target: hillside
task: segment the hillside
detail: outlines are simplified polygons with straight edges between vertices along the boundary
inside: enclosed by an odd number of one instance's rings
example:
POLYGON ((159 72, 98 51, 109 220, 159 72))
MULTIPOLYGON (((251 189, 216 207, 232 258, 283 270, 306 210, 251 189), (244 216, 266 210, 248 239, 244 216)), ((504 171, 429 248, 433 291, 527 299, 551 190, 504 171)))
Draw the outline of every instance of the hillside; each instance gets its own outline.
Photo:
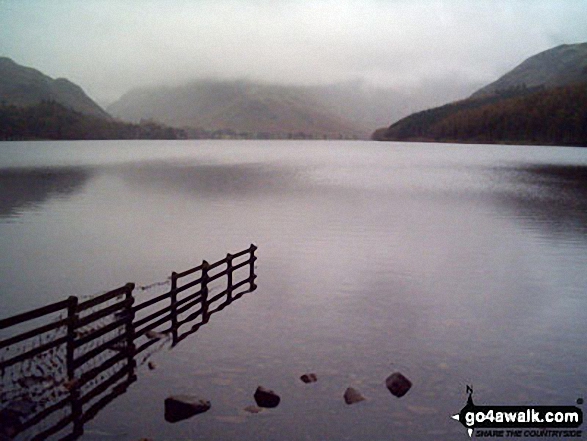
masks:
POLYGON ((37 70, 19 65, 7 57, 0 57, 0 104, 13 105, 20 107, 36 105, 44 101, 54 101, 83 114, 104 118, 111 118, 108 114, 90 98, 86 94, 79 86, 63 78, 53 79, 37 70))
POLYGON ((496 81, 474 93, 470 98, 414 114, 402 119, 388 127, 376 130, 371 139, 380 140, 485 143, 504 143, 587 146, 587 80, 585 76, 587 60, 587 44, 560 46, 530 58, 496 81))
POLYGON ((587 84, 549 89, 512 91, 505 96, 466 100, 415 114, 396 123, 386 129, 380 129, 373 134, 373 139, 378 140, 451 142, 482 143, 503 143, 587 146, 587 84))
POLYGON ((45 101, 31 106, 0 105, 0 140, 87 140, 110 139, 174 139, 185 138, 186 134, 182 131, 150 122, 144 122, 140 124, 133 124, 125 123, 108 118, 80 113, 53 101, 45 101))
POLYGON ((125 94, 120 100, 108 107, 108 111, 115 116, 128 121, 139 121, 143 119, 150 119, 176 126, 208 130, 227 130, 252 134, 283 135, 302 133, 312 136, 342 137, 351 138, 364 137, 367 133, 366 128, 330 112, 305 91, 285 86, 258 84, 246 81, 225 81, 201 80, 176 88, 159 88, 137 89, 125 94))
POLYGON ((511 89, 517 87, 525 87, 530 88, 539 86, 550 87, 556 87, 573 84, 587 83, 587 43, 563 45, 542 52, 527 59, 511 71, 507 73, 494 82, 482 88, 473 94, 473 98, 490 95, 498 91, 511 89))

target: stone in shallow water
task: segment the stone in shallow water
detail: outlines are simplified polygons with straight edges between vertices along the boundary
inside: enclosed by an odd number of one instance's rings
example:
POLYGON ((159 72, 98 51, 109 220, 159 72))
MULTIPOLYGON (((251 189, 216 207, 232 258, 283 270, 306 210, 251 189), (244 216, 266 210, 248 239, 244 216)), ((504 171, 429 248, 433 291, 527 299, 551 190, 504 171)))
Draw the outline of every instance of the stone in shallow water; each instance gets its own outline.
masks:
POLYGON ((27 399, 23 399, 10 402, 2 409, 0 411, 0 440, 11 439, 19 433, 22 429, 22 423, 28 419, 34 412, 36 408, 36 403, 27 399))
POLYGON ((317 381, 317 375, 314 373, 307 373, 309 374, 305 374, 300 377, 301 381, 307 384, 308 383, 312 383, 317 381))
POLYGON ((10 409, 2 409, 0 412, 0 440, 5 440, 13 439, 22 429, 22 423, 21 419, 22 415, 17 412, 10 409))
POLYGON ((256 402, 259 407, 272 408, 277 407, 280 402, 280 397, 272 390, 259 386, 254 394, 254 398, 256 402))
POLYGON ((211 404, 210 401, 194 396, 186 395, 169 396, 165 401, 165 420, 172 423, 186 419, 194 415, 205 412, 211 408, 211 404))
POLYGON ((399 398, 403 397, 410 389, 412 385, 411 381, 402 374, 397 372, 390 375, 386 380, 385 384, 389 391, 395 396, 399 398))
POLYGON ((227 415, 223 416, 216 416, 215 419, 216 420, 220 422, 234 424, 240 424, 245 422, 246 421, 246 417, 245 416, 235 415, 227 415))
POLYGON ((357 390, 351 387, 347 388, 344 394, 344 399, 346 404, 351 405, 349 404, 354 404, 365 400, 366 398, 357 390))
POLYGON ((163 333, 157 332, 158 331, 149 330, 151 331, 147 331, 145 335, 150 339, 155 340, 165 339, 166 337, 167 336, 163 333))

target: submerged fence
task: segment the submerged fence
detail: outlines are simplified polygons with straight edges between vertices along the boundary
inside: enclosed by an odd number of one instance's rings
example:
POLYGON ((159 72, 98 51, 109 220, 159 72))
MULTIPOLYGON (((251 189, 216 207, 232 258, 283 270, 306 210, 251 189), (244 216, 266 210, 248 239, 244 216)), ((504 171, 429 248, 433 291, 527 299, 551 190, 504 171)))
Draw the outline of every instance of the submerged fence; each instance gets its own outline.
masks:
POLYGON ((53 435, 66 439, 75 439, 83 433, 83 426, 111 401, 124 392, 136 378, 137 358, 143 353, 143 363, 148 356, 146 350, 158 342, 170 340, 173 346, 206 324, 211 316, 245 294, 256 289, 255 280, 256 245, 252 245, 247 249, 210 264, 204 260, 200 265, 180 273, 173 272, 170 278, 171 286, 165 293, 140 301, 133 294, 136 285, 130 283, 106 293, 81 302, 75 297, 5 319, 0 320, 0 330, 10 331, 11 336, 0 340, 0 370, 1 380, 0 439, 32 431, 31 439, 44 439, 53 435), (220 283, 225 276, 227 285, 220 283), (214 293, 220 284, 221 292, 214 293))

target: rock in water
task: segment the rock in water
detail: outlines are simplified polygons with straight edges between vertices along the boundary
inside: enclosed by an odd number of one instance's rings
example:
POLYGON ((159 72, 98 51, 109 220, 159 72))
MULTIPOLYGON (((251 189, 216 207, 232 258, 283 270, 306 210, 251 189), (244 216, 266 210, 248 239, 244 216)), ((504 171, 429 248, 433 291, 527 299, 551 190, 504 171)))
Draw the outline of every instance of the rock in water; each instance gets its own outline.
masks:
POLYGON ((22 429, 21 414, 17 412, 10 409, 2 409, 0 412, 0 440, 10 440, 14 438, 22 429))
POLYGON ((244 411, 254 414, 260 413, 263 409, 257 406, 253 406, 251 405, 244 408, 244 411))
POLYGON ((411 381, 399 372, 397 372, 390 375, 386 380, 386 386, 391 393, 395 396, 399 398, 404 396, 410 389, 412 385, 411 381))
POLYGON ((210 401, 194 396, 186 395, 169 396, 165 401, 165 420, 172 423, 185 419, 197 414, 205 412, 211 408, 211 404, 210 401))
POLYGON ((280 397, 272 390, 267 389, 261 386, 259 386, 254 394, 254 398, 256 402, 259 407, 272 408, 277 407, 280 402, 280 397))
POLYGON ((360 392, 355 389, 351 387, 347 388, 344 394, 344 399, 346 403, 348 405, 357 403, 365 400, 366 399, 360 392))
POLYGON ((150 339, 155 340, 165 339, 166 337, 166 335, 156 331, 150 330, 148 331, 147 331, 145 335, 150 339))
POLYGON ((301 381, 307 384, 308 383, 312 383, 317 381, 317 375, 313 373, 307 373, 309 374, 305 374, 300 377, 301 381))
POLYGON ((27 399, 23 399, 21 400, 9 402, 7 406, 0 410, 0 440, 9 439, 13 439, 19 432, 23 430, 23 422, 30 418, 35 411, 36 405, 34 402, 27 399))

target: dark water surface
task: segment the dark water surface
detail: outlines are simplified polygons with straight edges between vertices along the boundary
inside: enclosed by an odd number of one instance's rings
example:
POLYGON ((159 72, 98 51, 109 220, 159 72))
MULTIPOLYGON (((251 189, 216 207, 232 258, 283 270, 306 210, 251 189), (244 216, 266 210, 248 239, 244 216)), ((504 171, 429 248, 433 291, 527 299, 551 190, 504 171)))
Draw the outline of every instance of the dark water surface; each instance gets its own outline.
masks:
POLYGON ((0 143, 0 318, 73 295, 86 296, 132 282, 144 285, 164 280, 169 274, 256 244, 258 248, 257 290, 236 302, 175 348, 153 354, 157 370, 139 369, 137 382, 86 425, 84 439, 95 440, 152 438, 156 440, 394 440, 467 439, 464 428, 449 417, 465 405, 465 385, 473 384, 477 404, 527 405, 572 405, 587 394, 587 149, 507 146, 479 146, 354 142, 205 141, 138 142, 70 142, 0 143), (172 425, 163 420, 163 400, 177 393, 197 393, 211 400, 211 411, 172 425), (243 412, 259 383, 282 395, 280 407, 254 415, 243 412), (398 370, 413 381, 413 389, 399 400, 384 388, 385 377, 398 370), (360 390, 368 400, 348 407, 341 397, 349 385, 360 390), (315 371, 319 382, 305 386, 297 377, 315 371))

